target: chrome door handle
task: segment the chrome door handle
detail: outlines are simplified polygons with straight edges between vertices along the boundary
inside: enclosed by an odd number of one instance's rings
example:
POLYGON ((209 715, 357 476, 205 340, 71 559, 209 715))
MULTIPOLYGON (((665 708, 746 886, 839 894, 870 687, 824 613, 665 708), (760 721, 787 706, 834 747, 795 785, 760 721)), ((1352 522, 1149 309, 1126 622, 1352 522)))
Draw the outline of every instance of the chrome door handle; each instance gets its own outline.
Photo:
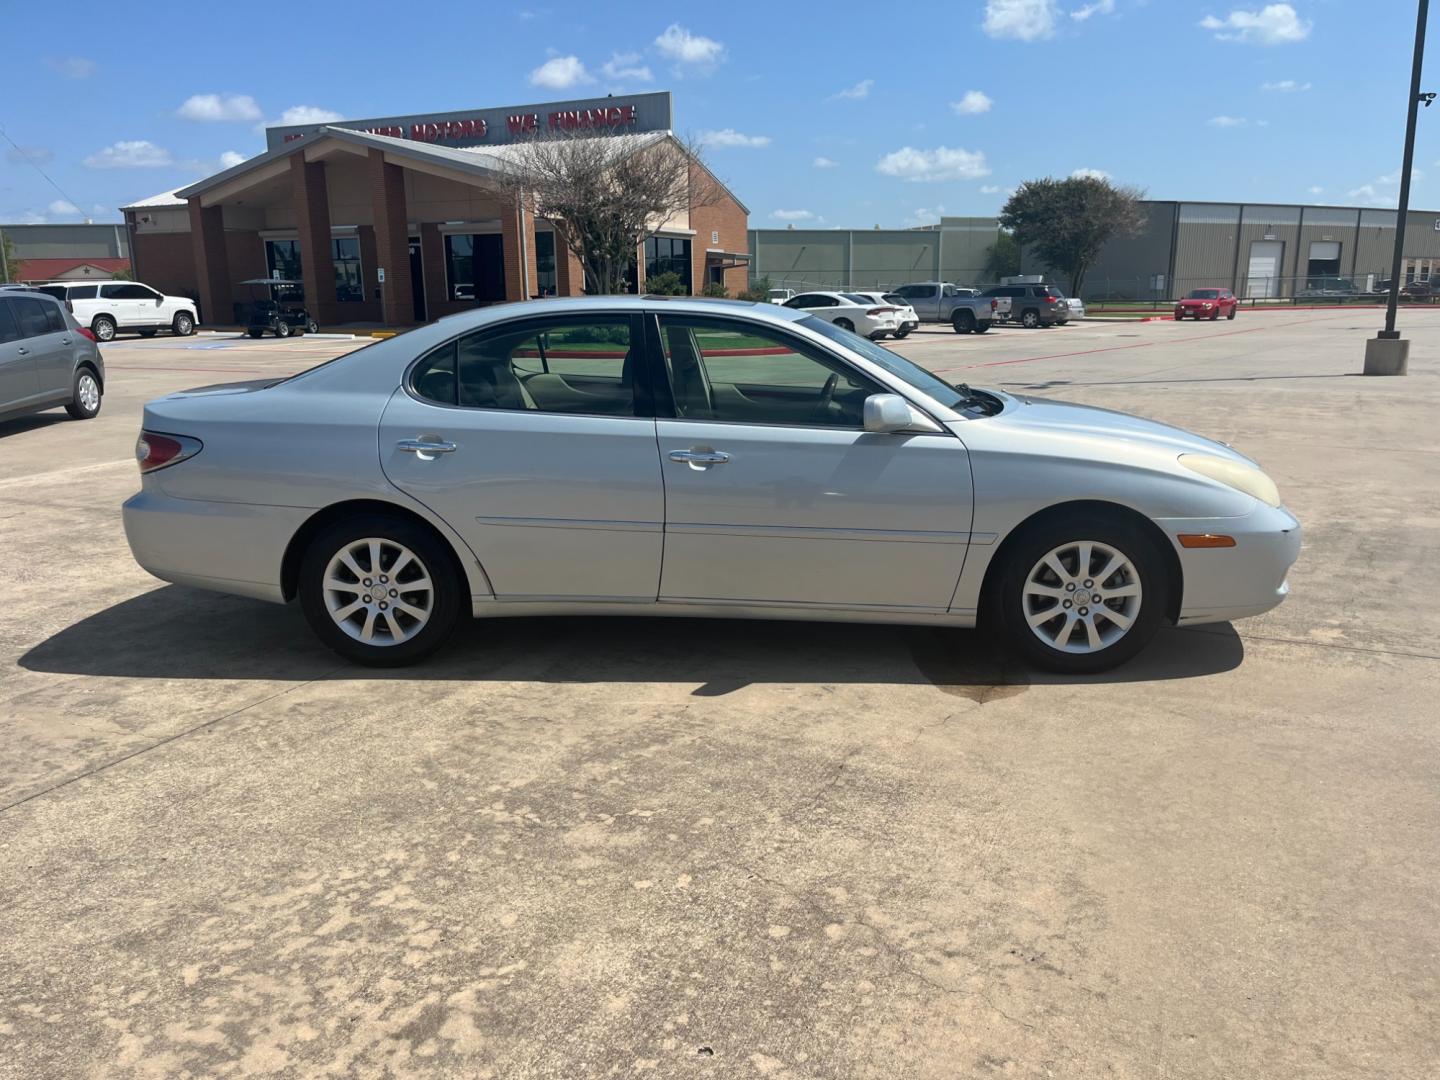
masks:
POLYGON ((730 454, 721 451, 703 450, 675 450, 668 453, 669 459, 674 462, 688 464, 694 466, 703 466, 724 464, 730 461, 730 454))
POLYGON ((68 337, 63 337, 60 344, 67 345, 72 344, 72 339, 68 337))
POLYGON ((422 460, 433 460, 432 455, 453 453, 457 448, 457 444, 448 441, 435 439, 406 439, 396 442, 397 449, 403 452, 414 453, 422 460))

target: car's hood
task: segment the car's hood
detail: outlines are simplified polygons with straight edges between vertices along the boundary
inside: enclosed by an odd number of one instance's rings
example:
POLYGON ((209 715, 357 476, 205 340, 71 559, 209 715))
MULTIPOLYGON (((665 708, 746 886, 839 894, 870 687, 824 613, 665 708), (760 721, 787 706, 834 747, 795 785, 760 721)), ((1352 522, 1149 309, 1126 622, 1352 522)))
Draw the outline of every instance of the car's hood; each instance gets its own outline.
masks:
POLYGON ((1155 449, 1176 453, 1202 453, 1225 457, 1254 465, 1253 461, 1227 445, 1163 423, 1112 410, 1049 399, 1024 396, 1012 396, 1015 405, 1003 414, 1008 422, 1018 427, 1052 435, 1077 437, 1092 441, 1129 444, 1137 448, 1155 449))

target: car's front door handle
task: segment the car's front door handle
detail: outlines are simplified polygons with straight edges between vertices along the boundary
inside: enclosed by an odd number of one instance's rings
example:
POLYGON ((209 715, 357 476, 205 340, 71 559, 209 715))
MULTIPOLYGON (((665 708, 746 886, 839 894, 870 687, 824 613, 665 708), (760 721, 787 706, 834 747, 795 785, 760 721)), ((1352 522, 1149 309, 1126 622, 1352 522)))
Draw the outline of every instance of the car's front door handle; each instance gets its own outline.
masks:
POLYGON ((29 355, 29 350, 23 347, 17 347, 17 353, 22 356, 29 355))
POLYGON ((672 462, 687 464, 697 468, 713 465, 725 464, 730 461, 730 454, 722 451, 691 449, 693 450, 674 450, 669 452, 668 457, 672 462))
POLYGON ((420 460, 434 460, 436 455, 452 453, 458 448, 454 442, 433 438, 405 439, 397 442, 397 447, 401 452, 415 453, 420 460))

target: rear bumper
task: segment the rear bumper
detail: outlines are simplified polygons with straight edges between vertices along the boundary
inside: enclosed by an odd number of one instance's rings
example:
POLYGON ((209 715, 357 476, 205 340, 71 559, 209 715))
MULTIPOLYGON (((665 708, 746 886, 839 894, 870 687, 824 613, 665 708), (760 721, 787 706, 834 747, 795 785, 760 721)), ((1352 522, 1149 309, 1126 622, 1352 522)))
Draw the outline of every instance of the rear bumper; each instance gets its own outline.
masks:
POLYGON ((1156 524, 1170 536, 1180 561, 1183 579, 1183 593, 1178 623, 1184 625, 1225 621, 1260 614, 1277 606, 1289 593, 1287 573, 1298 557, 1302 546, 1302 527, 1288 510, 1257 503, 1251 514, 1238 518, 1190 519, 1157 519, 1156 524), (1178 543, 1178 535, 1187 533, 1214 533, 1233 536, 1237 544, 1231 548, 1184 548, 1178 543))
POLYGON ((175 498, 149 486, 127 500, 122 509, 124 528, 133 556, 143 569, 162 580, 275 602, 284 602, 280 571, 287 545, 312 511, 304 508, 264 506, 175 498))

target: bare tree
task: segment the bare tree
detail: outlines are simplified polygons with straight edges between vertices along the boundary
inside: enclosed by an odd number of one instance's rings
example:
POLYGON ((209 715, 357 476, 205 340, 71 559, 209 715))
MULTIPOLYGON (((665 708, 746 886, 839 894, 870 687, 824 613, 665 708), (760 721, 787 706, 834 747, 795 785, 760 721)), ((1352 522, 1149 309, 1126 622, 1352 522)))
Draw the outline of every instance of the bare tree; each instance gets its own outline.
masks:
POLYGON ((594 296, 626 292, 626 280, 641 244, 676 216, 696 206, 712 205, 721 192, 695 145, 670 135, 598 134, 592 129, 540 134, 506 148, 504 183, 509 193, 537 217, 550 219, 558 236, 583 267, 586 292, 594 296))

